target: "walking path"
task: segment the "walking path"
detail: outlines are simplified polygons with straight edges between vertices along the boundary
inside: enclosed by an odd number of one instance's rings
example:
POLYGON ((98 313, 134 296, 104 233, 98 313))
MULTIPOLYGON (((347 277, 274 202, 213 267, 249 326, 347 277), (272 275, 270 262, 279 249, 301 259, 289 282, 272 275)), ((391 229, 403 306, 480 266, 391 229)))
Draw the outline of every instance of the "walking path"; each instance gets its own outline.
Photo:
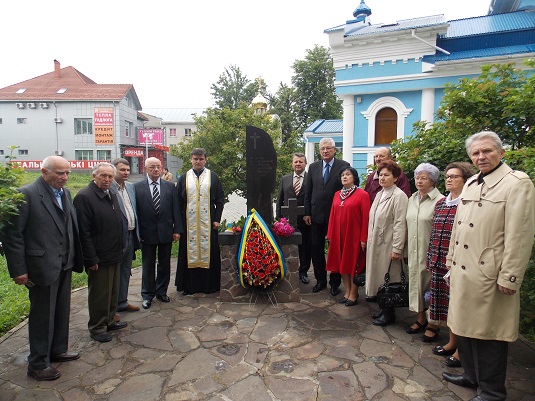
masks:
MULTIPOLYGON (((444 358, 431 354, 432 345, 421 342, 420 335, 407 335, 404 328, 414 320, 414 315, 400 309, 396 324, 384 328, 372 326, 370 315, 378 306, 359 300, 358 306, 348 307, 340 304, 325 291, 315 294, 311 293, 312 284, 301 285, 302 302, 273 306, 260 296, 256 304, 220 303, 217 296, 184 296, 170 288, 171 303, 166 304, 155 301, 149 310, 121 313, 121 320, 129 323, 128 328, 113 333, 113 341, 102 344, 91 340, 87 328, 87 288, 74 291, 72 297, 70 349, 81 353, 80 360, 54 365, 63 373, 59 379, 51 382, 38 382, 26 375, 28 347, 27 324, 22 324, 0 339, 0 400, 78 401, 93 400, 239 401, 368 400, 428 400, 447 401, 468 400, 474 396, 475 391, 448 384, 440 378, 445 369, 444 358)), ((518 341, 510 346, 507 384, 509 401, 535 400, 535 350, 526 342, 518 341)), ((130 290, 130 302, 140 305, 141 269, 134 269, 130 290)))

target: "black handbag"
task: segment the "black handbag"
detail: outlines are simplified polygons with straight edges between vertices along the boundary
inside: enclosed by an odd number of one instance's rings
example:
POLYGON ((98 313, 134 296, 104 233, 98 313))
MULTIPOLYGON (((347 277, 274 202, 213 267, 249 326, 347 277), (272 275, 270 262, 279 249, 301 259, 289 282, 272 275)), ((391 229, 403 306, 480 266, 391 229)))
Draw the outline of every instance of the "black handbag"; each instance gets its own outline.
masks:
POLYGON ((401 282, 390 283, 390 270, 392 262, 391 259, 388 270, 384 278, 384 283, 378 288, 377 297, 377 302, 380 308, 409 307, 409 286, 403 268, 403 262, 401 259, 401 270, 400 274, 401 278, 401 282))
POLYGON ((358 261, 357 260, 357 265, 353 279, 353 283, 357 286, 361 287, 365 285, 366 275, 365 270, 363 271, 361 262, 364 260, 365 262, 365 251, 361 250, 358 261), (357 272, 361 271, 361 273, 357 272))

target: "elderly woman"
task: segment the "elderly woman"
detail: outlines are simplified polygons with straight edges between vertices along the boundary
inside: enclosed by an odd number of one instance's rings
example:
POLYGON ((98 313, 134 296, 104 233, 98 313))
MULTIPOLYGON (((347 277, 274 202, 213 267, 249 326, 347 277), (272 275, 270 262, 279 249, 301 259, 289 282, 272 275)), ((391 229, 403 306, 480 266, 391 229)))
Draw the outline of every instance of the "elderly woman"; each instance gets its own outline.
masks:
MULTIPOLYGON (((430 299, 428 315, 429 325, 446 327, 449 302, 449 285, 444 277, 448 272, 446 265, 446 256, 448 252, 452 228, 457 207, 464 184, 474 173, 470 164, 465 162, 455 162, 449 164, 445 170, 445 187, 449 193, 446 198, 439 200, 435 206, 430 241, 428 250, 426 267, 431 274, 431 282, 430 299)), ((434 347, 432 352, 437 355, 450 356, 445 363, 451 367, 459 367, 460 363, 457 351, 457 342, 455 334, 450 331, 449 342, 443 346, 434 347)))
MULTIPOLYGON (((370 211, 368 230, 368 236, 366 264, 366 297, 369 302, 376 299, 378 287, 384 283, 384 277, 391 263, 390 275, 392 281, 398 281, 401 269, 401 260, 406 238, 406 215, 408 200, 406 194, 395 185, 402 172, 401 167, 391 160, 385 160, 378 165, 379 184, 382 188, 375 198, 370 211)), ((372 315, 374 326, 384 326, 394 322, 396 317, 394 308, 385 308, 372 315)))
POLYGON ((422 163, 414 170, 415 183, 417 190, 409 199, 406 218, 408 233, 408 238, 407 242, 408 248, 409 292, 409 309, 418 313, 416 322, 405 331, 410 334, 415 334, 426 328, 426 332, 422 338, 423 342, 430 342, 435 340, 438 333, 438 326, 428 325, 425 313, 426 306, 425 293, 430 290, 431 275, 426 268, 427 253, 430 239, 433 214, 436 203, 444 197, 435 186, 440 176, 440 171, 434 165, 427 163, 422 163))
POLYGON ((360 254, 365 251, 368 234, 368 221, 370 206, 370 199, 368 193, 358 187, 359 183, 358 173, 355 169, 350 167, 343 170, 340 175, 343 188, 334 194, 330 215, 327 236, 329 240, 329 248, 326 267, 327 271, 341 274, 346 294, 338 301, 348 307, 356 305, 358 296, 358 287, 354 284, 352 279, 355 273, 360 258, 360 254))

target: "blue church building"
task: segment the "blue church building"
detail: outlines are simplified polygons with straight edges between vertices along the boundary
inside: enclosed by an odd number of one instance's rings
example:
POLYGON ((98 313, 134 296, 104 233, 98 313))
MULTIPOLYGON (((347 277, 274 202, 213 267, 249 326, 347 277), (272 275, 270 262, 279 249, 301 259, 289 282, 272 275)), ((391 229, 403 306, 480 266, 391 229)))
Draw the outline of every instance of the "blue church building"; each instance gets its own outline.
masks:
POLYGON ((466 77, 477 77, 483 65, 495 63, 514 63, 520 68, 526 68, 523 64, 526 59, 535 57, 535 0, 491 0, 487 15, 448 21, 441 15, 413 18, 389 24, 371 24, 372 10, 361 0, 351 19, 344 24, 326 30, 336 73, 335 80, 336 93, 343 102, 343 120, 317 120, 305 130, 306 154, 309 160, 313 160, 315 144, 323 137, 332 137, 342 152, 342 157, 361 172, 371 163, 376 148, 389 145, 392 141, 412 135, 412 125, 419 120, 432 123, 444 93, 445 85, 466 77))

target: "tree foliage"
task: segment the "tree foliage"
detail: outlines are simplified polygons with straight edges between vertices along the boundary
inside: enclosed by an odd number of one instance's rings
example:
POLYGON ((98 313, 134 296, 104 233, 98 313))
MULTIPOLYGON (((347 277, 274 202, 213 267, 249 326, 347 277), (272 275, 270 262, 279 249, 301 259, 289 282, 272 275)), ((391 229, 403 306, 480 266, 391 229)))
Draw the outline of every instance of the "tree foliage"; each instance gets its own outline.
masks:
MULTIPOLYGON (((11 156, 7 156, 9 161, 5 163, 0 163, 0 232, 10 218, 18 214, 18 207, 21 202, 23 202, 24 196, 16 190, 21 184, 22 177, 24 170, 15 163, 11 156)), ((12 147, 12 151, 17 147, 12 147)))
POLYGON ((282 141, 279 120, 267 115, 255 115, 252 109, 242 103, 238 108, 234 109, 225 108, 221 109, 208 109, 203 115, 195 117, 196 126, 197 130, 191 138, 184 140, 176 146, 172 146, 170 152, 185 161, 180 173, 184 173, 190 168, 189 157, 190 152, 193 148, 200 147, 205 148, 208 156, 207 167, 215 172, 220 178, 226 196, 234 192, 241 196, 246 197, 246 179, 245 130, 247 125, 252 125, 261 128, 271 136, 278 156, 277 177, 281 176, 291 165, 292 155, 296 146, 296 139, 291 137, 286 142, 282 141))
POLYGON ((297 96, 296 89, 281 82, 279 88, 273 97, 272 95, 269 100, 271 107, 269 111, 272 114, 276 114, 280 117, 283 140, 285 142, 293 135, 297 134, 298 123, 296 118, 297 112, 297 96))
POLYGON ((217 108, 221 109, 225 108, 236 109, 243 103, 249 105, 260 89, 263 96, 268 88, 264 80, 260 78, 253 82, 248 79, 246 75, 241 72, 240 68, 234 65, 230 65, 219 77, 218 81, 211 86, 212 94, 217 108))
POLYGON ((297 97, 296 106, 296 117, 299 129, 303 130, 313 122, 318 119, 337 119, 342 117, 342 106, 340 101, 336 97, 334 84, 335 72, 333 65, 332 59, 327 48, 316 45, 313 49, 308 49, 304 60, 296 60, 293 65, 294 74, 292 78, 292 83, 295 88, 297 97))

